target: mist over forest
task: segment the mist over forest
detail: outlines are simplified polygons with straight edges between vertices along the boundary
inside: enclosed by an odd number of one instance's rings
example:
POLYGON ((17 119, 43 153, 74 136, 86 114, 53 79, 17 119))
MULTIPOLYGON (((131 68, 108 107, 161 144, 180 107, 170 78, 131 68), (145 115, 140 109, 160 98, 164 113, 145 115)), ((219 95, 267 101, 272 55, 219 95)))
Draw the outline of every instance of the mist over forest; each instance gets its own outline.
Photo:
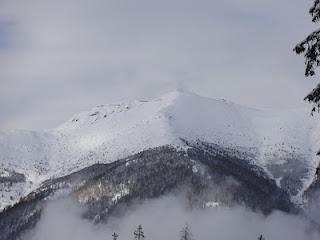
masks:
POLYGON ((230 240, 235 239, 239 240, 256 239, 262 234, 266 240, 278 239, 285 240, 314 240, 319 239, 320 235, 319 233, 306 218, 298 215, 292 215, 277 211, 267 216, 259 212, 255 212, 244 207, 236 207, 230 208, 226 207, 201 209, 190 209, 185 203, 184 198, 170 195, 158 199, 145 201, 134 204, 119 217, 111 217, 106 224, 102 223, 96 225, 92 222, 81 218, 83 208, 69 199, 63 199, 56 202, 48 203, 46 207, 41 221, 34 230, 30 231, 25 239, 30 240, 67 240, 71 239, 84 240, 90 239, 95 240, 112 239, 112 235, 115 231, 119 236, 118 240, 134 239, 134 232, 139 225, 142 225, 146 239, 158 240, 165 239, 179 240, 182 236, 181 232, 185 225, 188 225, 192 234, 192 239, 197 240, 210 240, 214 239, 225 240, 230 240))

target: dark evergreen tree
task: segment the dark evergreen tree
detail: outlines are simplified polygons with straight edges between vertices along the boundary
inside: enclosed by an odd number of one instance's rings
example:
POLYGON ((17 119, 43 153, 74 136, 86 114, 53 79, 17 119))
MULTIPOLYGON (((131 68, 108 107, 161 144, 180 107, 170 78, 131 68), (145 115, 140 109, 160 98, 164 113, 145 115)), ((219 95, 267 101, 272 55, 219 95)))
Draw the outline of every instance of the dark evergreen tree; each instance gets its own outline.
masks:
POLYGON ((186 224, 181 231, 181 235, 180 240, 192 240, 193 238, 190 227, 189 228, 188 224, 186 224))
MULTIPOLYGON (((308 76, 314 76, 316 72, 315 73, 315 68, 320 66, 320 28, 307 36, 303 41, 296 45, 294 51, 298 54, 304 54, 306 68, 305 69, 305 74, 308 78, 308 76)), ((312 114, 317 111, 320 112, 320 83, 305 97, 305 100, 313 104, 312 114)), ((316 23, 320 21, 320 0, 314 0, 313 6, 310 8, 309 12, 312 17, 312 21, 316 23)), ((320 155, 320 150, 317 154, 320 155)))
MULTIPOLYGON (((309 35, 293 49, 298 54, 304 54, 306 67, 305 70, 305 76, 314 76, 316 67, 320 66, 320 28, 309 35)), ((320 109, 320 84, 318 84, 304 99, 314 104, 312 112, 319 111, 320 109)), ((313 6, 309 11, 312 17, 312 21, 316 23, 320 20, 320 0, 315 0, 313 6)))
POLYGON ((143 240, 145 237, 143 230, 142 225, 139 225, 135 231, 134 232, 134 239, 137 240, 143 240))
POLYGON ((118 234, 114 232, 112 235, 113 239, 113 240, 117 240, 119 236, 118 234))

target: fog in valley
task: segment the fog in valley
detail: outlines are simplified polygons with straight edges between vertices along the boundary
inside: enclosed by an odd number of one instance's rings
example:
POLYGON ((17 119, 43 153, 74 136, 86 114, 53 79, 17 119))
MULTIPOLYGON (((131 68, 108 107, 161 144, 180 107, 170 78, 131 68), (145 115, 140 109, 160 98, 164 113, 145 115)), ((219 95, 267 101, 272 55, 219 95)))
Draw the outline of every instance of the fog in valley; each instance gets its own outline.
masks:
POLYGON ((41 220, 34 229, 24 237, 28 240, 67 240, 71 239, 82 240, 95 240, 112 239, 112 234, 115 232, 119 234, 119 240, 123 240, 134 239, 134 231, 140 223, 145 233, 145 239, 156 240, 169 239, 171 240, 180 239, 181 235, 181 231, 186 224, 190 227, 192 235, 194 240, 230 240, 235 239, 240 240, 257 239, 262 234, 266 240, 307 240, 320 239, 320 234, 313 229, 311 223, 303 217, 290 215, 282 212, 276 211, 268 216, 240 207, 232 208, 224 207, 220 207, 201 209, 188 209, 182 198, 170 196, 166 196, 159 199, 146 201, 134 204, 119 217, 111 217, 106 224, 95 224, 81 217, 84 209, 69 199, 60 200, 48 203, 41 217, 41 220))

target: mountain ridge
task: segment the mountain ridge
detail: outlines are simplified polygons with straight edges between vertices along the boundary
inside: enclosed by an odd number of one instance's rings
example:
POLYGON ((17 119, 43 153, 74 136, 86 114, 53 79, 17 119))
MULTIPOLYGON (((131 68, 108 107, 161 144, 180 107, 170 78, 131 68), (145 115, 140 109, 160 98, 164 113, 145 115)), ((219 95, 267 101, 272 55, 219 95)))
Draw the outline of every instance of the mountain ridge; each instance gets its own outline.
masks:
POLYGON ((289 188, 294 181, 294 186, 289 190, 294 198, 299 199, 306 188, 312 183, 314 174, 319 162, 319 157, 315 157, 315 153, 320 143, 320 137, 316 134, 320 130, 318 118, 311 118, 307 112, 301 112, 297 110, 282 112, 263 111, 251 108, 247 108, 227 101, 206 98, 190 93, 175 91, 158 98, 150 100, 139 100, 127 103, 120 103, 98 106, 88 111, 76 115, 65 123, 51 130, 43 131, 16 131, 0 133, 0 175, 5 179, 15 173, 23 174, 26 178, 26 182, 19 182, 6 186, 5 180, 0 184, 1 202, 1 209, 16 202, 22 197, 39 187, 43 181, 67 175, 97 163, 109 163, 135 154, 145 150, 166 145, 170 145, 183 150, 188 150, 188 142, 195 142, 200 141, 214 144, 235 154, 240 154, 242 159, 260 167, 265 170, 266 174, 277 182, 280 187, 289 188), (295 183, 295 178, 299 178, 299 183, 295 183))

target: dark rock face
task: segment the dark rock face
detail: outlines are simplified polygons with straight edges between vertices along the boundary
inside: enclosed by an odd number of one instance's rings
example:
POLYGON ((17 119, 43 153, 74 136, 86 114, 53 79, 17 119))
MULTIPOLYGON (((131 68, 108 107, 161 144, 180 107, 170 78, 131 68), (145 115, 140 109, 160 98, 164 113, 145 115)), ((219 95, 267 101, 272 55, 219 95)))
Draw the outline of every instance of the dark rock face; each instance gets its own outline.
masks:
POLYGON ((7 176, 0 176, 0 183, 5 184, 10 184, 14 183, 25 182, 26 180, 25 176, 23 174, 15 172, 16 171, 12 171, 6 170, 7 174, 7 176))
POLYGON ((135 201, 159 197, 165 194, 183 190, 188 203, 194 207, 203 207, 208 202, 214 201, 229 206, 240 204, 256 210, 260 210, 266 214, 276 209, 288 212, 297 212, 296 208, 290 201, 288 193, 278 187, 274 181, 269 179, 263 170, 218 148, 214 145, 199 142, 192 144, 188 143, 189 147, 187 151, 178 150, 170 146, 165 146, 148 150, 119 161, 108 164, 97 164, 65 177, 46 181, 41 187, 23 199, 17 204, 4 210, 0 215, 0 240, 10 240, 19 239, 23 232, 35 226, 41 217, 41 212, 46 201, 53 201, 56 196, 61 194, 71 196, 87 207, 83 216, 96 222, 108 220, 108 216, 119 213, 126 206, 135 201))
POLYGON ((21 193, 16 195, 12 195, 11 192, 12 190, 14 193, 14 189, 18 189, 23 185, 27 184, 25 175, 11 170, 5 169, 0 169, 0 193, 1 191, 0 198, 0 207, 2 207, 2 202, 1 200, 6 198, 6 197, 11 199, 9 200, 19 200, 19 197, 21 197, 21 193))

